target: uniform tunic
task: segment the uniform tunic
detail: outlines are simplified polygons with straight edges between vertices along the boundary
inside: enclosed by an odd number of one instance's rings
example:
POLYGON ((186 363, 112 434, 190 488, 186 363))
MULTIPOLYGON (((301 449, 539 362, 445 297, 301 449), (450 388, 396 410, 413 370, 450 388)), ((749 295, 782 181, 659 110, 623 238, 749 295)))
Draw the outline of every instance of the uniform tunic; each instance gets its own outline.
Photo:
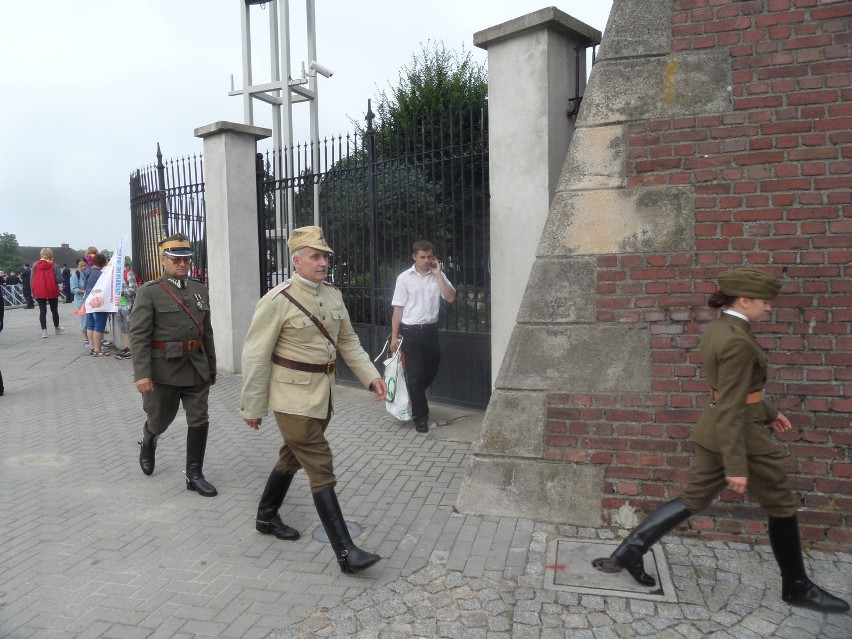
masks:
POLYGON ((209 291, 201 282, 188 278, 183 281, 185 287, 176 286, 177 280, 164 275, 160 279, 147 282, 138 288, 131 316, 130 340, 135 381, 149 377, 154 383, 154 391, 143 395, 143 407, 148 417, 148 429, 155 434, 162 434, 173 420, 181 400, 187 415, 187 423, 191 427, 208 425, 208 396, 211 377, 216 372, 216 357, 210 315, 209 291), (202 343, 200 348, 185 351, 179 358, 165 359, 166 350, 152 347, 152 342, 188 342, 200 339, 202 343), (176 300, 160 285, 161 281, 180 298, 201 326, 201 330, 176 300))
POLYGON ((331 416, 333 401, 334 373, 299 371, 271 363, 272 355, 307 364, 325 364, 336 360, 335 348, 310 319, 280 292, 285 289, 321 322, 336 342, 341 355, 357 378, 366 386, 381 376, 362 347, 352 325, 340 292, 331 285, 324 283, 316 287, 295 276, 270 291, 258 301, 245 343, 242 358, 243 387, 241 397, 241 414, 244 419, 264 418, 269 409, 273 410, 284 440, 275 469, 282 474, 291 474, 300 468, 305 468, 313 493, 335 485, 330 447, 323 434, 331 416))
POLYGON ((682 498, 690 512, 702 511, 726 485, 725 477, 748 477, 747 491, 772 515, 781 517, 795 515, 797 500, 787 485, 787 476, 783 466, 784 457, 773 444, 768 425, 777 418, 778 411, 765 401, 747 405, 746 400, 748 393, 762 390, 766 381, 768 358, 750 331, 749 322, 729 313, 723 313, 720 318, 708 324, 701 341, 703 367, 711 388, 716 391, 716 399, 703 410, 692 437, 697 444, 690 470, 690 481, 682 498))

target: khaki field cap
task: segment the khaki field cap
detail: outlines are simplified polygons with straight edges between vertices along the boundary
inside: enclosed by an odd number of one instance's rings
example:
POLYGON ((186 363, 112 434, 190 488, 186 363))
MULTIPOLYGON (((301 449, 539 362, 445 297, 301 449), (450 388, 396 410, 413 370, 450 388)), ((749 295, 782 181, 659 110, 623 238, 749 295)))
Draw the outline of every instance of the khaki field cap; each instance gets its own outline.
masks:
POLYGON ((719 277, 719 289, 723 294, 734 297, 744 297, 768 300, 774 299, 780 291, 781 283, 778 279, 760 270, 749 268, 738 268, 722 273, 719 277))
POLYGON ((297 228, 292 231, 288 240, 288 247, 291 254, 305 247, 309 247, 329 253, 333 253, 332 249, 327 245, 321 228, 316 226, 306 226, 297 228))
POLYGON ((162 254, 171 257, 191 257, 193 254, 189 238, 185 235, 181 233, 177 233, 158 243, 158 246, 162 254))

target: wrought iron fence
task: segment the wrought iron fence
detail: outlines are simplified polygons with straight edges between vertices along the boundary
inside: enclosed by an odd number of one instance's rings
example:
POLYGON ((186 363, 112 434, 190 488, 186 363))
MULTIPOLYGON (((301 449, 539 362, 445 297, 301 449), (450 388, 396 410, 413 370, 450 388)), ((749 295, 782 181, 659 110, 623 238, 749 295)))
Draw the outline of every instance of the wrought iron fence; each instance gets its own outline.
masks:
POLYGON ((146 281, 158 278, 161 273, 157 244, 166 237, 180 231, 189 237, 194 250, 192 277, 207 282, 207 264, 206 225, 204 201, 203 161, 201 155, 164 161, 158 143, 157 148, 157 164, 144 167, 133 172, 130 177, 132 248, 134 270, 146 281))
POLYGON ((266 291, 288 277, 287 229, 314 223, 314 206, 318 196, 320 223, 333 250, 329 279, 341 289, 353 322, 389 327, 392 312, 391 299, 397 275, 411 265, 411 245, 416 239, 429 239, 435 246, 435 254, 443 261, 445 272, 457 289, 457 303, 442 309, 441 326, 448 330, 490 333, 489 225, 487 107, 485 103, 454 111, 435 111, 413 121, 375 127, 369 104, 366 130, 314 144, 304 144, 264 155, 259 159, 260 225, 265 231, 260 239, 266 291))

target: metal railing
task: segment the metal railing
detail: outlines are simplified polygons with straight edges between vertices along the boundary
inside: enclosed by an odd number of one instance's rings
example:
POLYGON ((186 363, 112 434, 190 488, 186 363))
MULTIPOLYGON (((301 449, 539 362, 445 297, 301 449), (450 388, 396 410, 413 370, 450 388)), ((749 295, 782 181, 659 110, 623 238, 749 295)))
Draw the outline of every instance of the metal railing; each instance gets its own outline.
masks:
POLYGON ((458 290, 457 303, 442 309, 441 326, 447 330, 490 332, 490 299, 487 107, 483 102, 458 111, 436 111, 395 127, 375 126, 368 102, 367 129, 316 144, 301 145, 260 156, 258 169, 261 257, 262 287, 265 292, 290 275, 286 240, 290 218, 294 227, 313 224, 314 198, 319 197, 320 224, 333 251, 329 278, 342 292, 353 323, 390 326, 391 299, 397 275, 411 265, 411 245, 416 239, 429 239, 435 246, 435 254, 443 261, 445 272, 458 290), (290 156, 293 164, 290 178, 275 179, 275 175, 288 175, 290 156))

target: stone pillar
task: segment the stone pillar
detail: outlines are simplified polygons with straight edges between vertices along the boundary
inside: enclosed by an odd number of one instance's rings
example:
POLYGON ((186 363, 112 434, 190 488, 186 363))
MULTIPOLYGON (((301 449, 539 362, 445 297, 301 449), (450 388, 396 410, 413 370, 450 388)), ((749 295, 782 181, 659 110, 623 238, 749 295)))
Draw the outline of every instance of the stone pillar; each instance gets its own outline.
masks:
POLYGON ((224 372, 240 373, 242 348, 260 291, 259 259, 255 165, 257 141, 272 136, 269 129, 235 123, 220 121, 194 130, 195 136, 203 139, 206 221, 207 229, 208 276, 218 369, 224 372))
POLYGON ((601 42, 601 33, 552 6, 473 34, 474 44, 488 51, 489 153, 491 232, 492 331, 491 336, 492 386, 496 380, 515 322, 574 128, 574 118, 567 115, 572 106, 570 99, 584 92, 586 74, 586 48, 601 42))

